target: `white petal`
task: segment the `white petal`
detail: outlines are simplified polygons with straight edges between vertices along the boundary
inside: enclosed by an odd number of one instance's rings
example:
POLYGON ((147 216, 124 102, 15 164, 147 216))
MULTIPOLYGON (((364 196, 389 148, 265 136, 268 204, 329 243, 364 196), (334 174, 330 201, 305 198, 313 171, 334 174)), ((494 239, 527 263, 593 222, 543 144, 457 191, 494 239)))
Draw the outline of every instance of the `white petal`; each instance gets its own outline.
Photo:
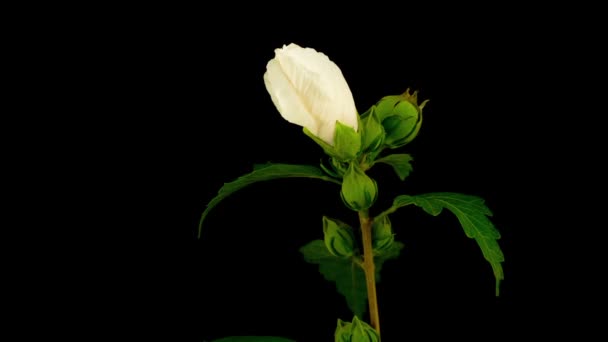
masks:
POLYGON ((287 77, 279 62, 275 58, 267 63, 267 70, 264 76, 264 80, 266 88, 270 95, 273 102, 277 109, 284 119, 292 123, 308 128, 313 134, 317 135, 318 125, 317 121, 308 110, 306 105, 297 92, 294 86, 287 77))
POLYGON ((308 104, 310 112, 326 125, 335 126, 335 121, 339 120, 344 124, 352 127, 356 130, 358 129, 357 112, 352 94, 340 69, 324 54, 309 48, 301 48, 294 43, 277 51, 277 57, 284 71, 295 87, 308 104))
POLYGON ((358 116, 351 91, 339 68, 324 54, 309 48, 303 48, 295 44, 291 44, 275 51, 276 57, 268 63, 266 72, 264 76, 266 87, 275 105, 281 114, 288 121, 306 127, 315 135, 332 145, 333 141, 336 120, 357 130, 358 126, 358 116))

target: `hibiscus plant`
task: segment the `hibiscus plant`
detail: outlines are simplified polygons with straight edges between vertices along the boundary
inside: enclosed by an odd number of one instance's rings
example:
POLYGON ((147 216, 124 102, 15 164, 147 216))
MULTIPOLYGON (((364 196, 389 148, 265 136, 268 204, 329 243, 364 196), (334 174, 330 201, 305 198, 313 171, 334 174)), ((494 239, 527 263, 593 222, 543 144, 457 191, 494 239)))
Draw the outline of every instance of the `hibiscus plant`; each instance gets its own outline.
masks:
MULTIPOLYGON (((209 203, 203 213, 198 227, 199 238, 203 223, 210 210, 222 200, 239 189, 256 182, 280 178, 297 177, 314 178, 339 185, 343 204, 358 215, 359 227, 352 227, 338 218, 321 217, 323 238, 306 244, 299 250, 307 262, 319 265, 319 270, 327 280, 335 282, 337 289, 344 297, 353 314, 352 322, 338 321, 335 333, 335 341, 380 341, 380 324, 375 281, 384 262, 399 256, 403 244, 395 240, 389 216, 399 208, 410 205, 418 206, 428 213, 436 216, 446 209, 454 214, 459 221, 467 237, 475 239, 485 258, 492 267, 496 282, 496 296, 503 276, 502 264, 504 257, 497 241, 501 236, 488 218, 492 213, 484 204, 484 200, 475 196, 447 192, 397 196, 390 207, 372 216, 369 210, 377 199, 378 190, 376 181, 365 173, 377 163, 389 164, 402 181, 412 170, 410 154, 390 153, 412 141, 417 135, 421 126, 426 100, 419 103, 416 92, 407 91, 403 94, 384 97, 362 114, 358 114, 351 91, 338 66, 325 55, 312 49, 291 44, 275 51, 275 57, 268 62, 264 80, 266 88, 278 111, 285 120, 303 127, 304 133, 320 146, 328 157, 320 166, 284 164, 266 164, 256 166, 252 172, 224 185, 209 203), (369 323, 362 319, 369 309, 369 323)), ((230 337, 215 341, 287 341, 291 340, 277 337, 230 337)))

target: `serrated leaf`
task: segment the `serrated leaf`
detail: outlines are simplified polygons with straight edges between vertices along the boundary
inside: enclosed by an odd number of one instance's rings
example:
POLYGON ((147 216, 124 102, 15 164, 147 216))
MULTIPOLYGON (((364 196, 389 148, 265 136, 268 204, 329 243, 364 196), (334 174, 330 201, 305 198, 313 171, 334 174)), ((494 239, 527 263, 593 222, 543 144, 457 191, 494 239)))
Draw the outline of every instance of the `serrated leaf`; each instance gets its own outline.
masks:
POLYGON ((233 193, 247 186, 257 182, 283 178, 314 178, 332 182, 338 184, 342 183, 328 176, 318 167, 307 165, 279 164, 273 164, 269 163, 255 165, 253 172, 240 177, 234 181, 224 184, 220 189, 217 195, 208 203, 207 207, 202 214, 199 222, 198 233, 198 237, 200 238, 203 222, 210 211, 221 201, 233 193))
MULTIPOLYGON (((333 256, 326 247, 323 240, 314 240, 301 248, 300 251, 303 255, 306 262, 319 265, 319 270, 325 279, 336 283, 337 291, 345 297, 348 306, 355 316, 362 317, 367 310, 367 290, 365 276, 363 269, 353 258, 341 258, 333 256)), ((380 282, 380 272, 385 261, 392 259, 397 258, 401 250, 404 246, 402 243, 395 241, 392 247, 374 259, 375 263, 376 282, 380 282)))
POLYGON ((410 154, 393 154, 379 159, 374 163, 384 163, 392 166, 394 170, 402 182, 412 171, 412 167, 410 163, 413 159, 410 154))
POLYGON ((355 262, 353 258, 341 258, 333 256, 326 247, 323 240, 314 240, 300 249, 306 261, 310 263, 319 265, 319 270, 325 279, 336 283, 337 291, 344 296, 350 309, 356 316, 361 317, 366 312, 367 306, 367 292, 365 280, 365 275, 363 269, 355 262))
POLYGON ((379 215, 379 217, 389 214, 401 207, 411 204, 418 206, 431 215, 436 216, 440 214, 443 208, 445 208, 452 212, 458 219, 467 237, 475 239, 480 248, 485 259, 489 262, 492 267, 496 282, 496 295, 498 295, 500 282, 504 279, 504 274, 501 263, 504 262, 504 256, 496 240, 500 239, 500 234, 488 217, 492 216, 492 212, 484 203, 484 199, 474 196, 456 193, 430 193, 416 196, 403 195, 395 198, 392 207, 379 215))
POLYGON ((233 337, 228 337, 217 340, 211 342, 296 342, 293 340, 280 337, 262 336, 231 336, 233 337))

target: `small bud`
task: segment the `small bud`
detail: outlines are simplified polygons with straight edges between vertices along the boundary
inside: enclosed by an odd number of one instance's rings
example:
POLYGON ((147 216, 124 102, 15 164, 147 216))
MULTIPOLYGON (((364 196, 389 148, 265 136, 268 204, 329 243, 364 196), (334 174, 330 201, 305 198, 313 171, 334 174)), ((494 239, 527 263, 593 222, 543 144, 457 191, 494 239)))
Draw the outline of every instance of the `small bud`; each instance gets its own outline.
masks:
POLYGON ((394 241, 394 235, 392 232, 391 223, 387 214, 378 219, 373 221, 372 228, 372 242, 373 250, 379 254, 389 249, 392 245, 394 241))
POLYGON ((352 323, 348 322, 344 322, 338 319, 338 325, 335 332, 335 342, 378 342, 380 339, 377 331, 368 324, 360 320, 355 316, 353 319, 352 323))
POLYGON ((327 248, 332 255, 339 257, 349 257, 353 255, 354 247, 354 240, 352 228, 346 224, 338 220, 331 219, 324 216, 323 221, 324 241, 327 248))
POLYGON ((422 110, 428 100, 418 105, 417 98, 417 92, 410 94, 409 89, 401 95, 386 96, 379 101, 376 106, 376 113, 383 126, 387 136, 384 140, 384 144, 391 148, 395 148, 403 146, 413 140, 419 132, 422 121, 422 110))
POLYGON ((377 197, 377 185, 375 181, 364 173, 356 163, 350 163, 349 167, 344 175, 341 192, 342 198, 346 205, 353 210, 358 211, 367 209, 373 205, 377 197))

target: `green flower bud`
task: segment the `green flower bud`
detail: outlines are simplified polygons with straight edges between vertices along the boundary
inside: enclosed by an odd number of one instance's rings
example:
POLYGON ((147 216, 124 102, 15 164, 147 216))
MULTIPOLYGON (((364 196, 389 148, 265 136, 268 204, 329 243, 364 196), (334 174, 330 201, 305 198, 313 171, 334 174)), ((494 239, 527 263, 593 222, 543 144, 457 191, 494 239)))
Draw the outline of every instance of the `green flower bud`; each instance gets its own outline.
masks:
POLYGON ((371 326, 364 322, 360 320, 355 316, 353 319, 352 323, 348 322, 344 322, 338 318, 338 324, 335 333, 335 342, 378 342, 380 339, 378 333, 371 326))
POLYGON ((332 255, 339 257, 349 257, 353 255, 354 251, 354 238, 352 228, 346 224, 338 220, 331 219, 324 216, 323 221, 324 241, 327 248, 332 255))
POLYGON ((386 96, 379 101, 376 106, 376 113, 383 126, 387 136, 384 140, 384 145, 393 148, 401 147, 414 139, 419 132, 422 121, 422 111, 428 100, 418 105, 417 94, 417 90, 411 95, 408 88, 403 94, 399 95, 386 96))
POLYGON ((350 163, 349 167, 344 176, 341 191, 341 195, 344 202, 350 209, 357 211, 365 210, 372 206, 377 197, 377 184, 373 179, 366 175, 356 163, 350 163))
POLYGON ((389 249, 392 245, 394 241, 394 235, 392 232, 391 223, 387 214, 378 219, 373 221, 372 226, 372 244, 374 252, 380 254, 385 251, 389 249))

